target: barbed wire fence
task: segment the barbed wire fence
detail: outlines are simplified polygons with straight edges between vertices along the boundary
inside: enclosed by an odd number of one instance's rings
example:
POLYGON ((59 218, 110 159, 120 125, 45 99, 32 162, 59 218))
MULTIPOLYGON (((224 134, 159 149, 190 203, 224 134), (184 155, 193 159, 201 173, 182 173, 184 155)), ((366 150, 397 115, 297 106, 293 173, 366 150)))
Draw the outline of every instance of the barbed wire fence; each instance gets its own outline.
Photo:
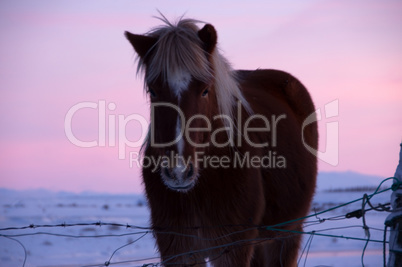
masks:
MULTIPOLYGON (((32 224, 20 227, 10 227, 0 228, 0 237, 14 241, 21 247, 24 252, 22 266, 26 265, 28 258, 27 250, 24 244, 19 238, 27 236, 50 235, 48 236, 75 238, 80 239, 92 238, 123 237, 130 236, 135 239, 127 242, 123 245, 115 248, 105 260, 96 264, 86 264, 78 265, 87 267, 92 266, 126 265, 143 267, 148 266, 161 266, 180 265, 180 262, 175 260, 181 257, 191 257, 195 254, 208 251, 215 253, 216 255, 207 259, 207 262, 214 262, 231 249, 235 249, 242 246, 251 246, 271 240, 281 241, 294 235, 306 235, 307 239, 299 254, 298 263, 299 266, 305 266, 307 261, 312 243, 317 236, 321 237, 354 240, 363 242, 364 246, 361 255, 361 263, 364 267, 364 258, 367 247, 369 243, 380 243, 383 247, 383 263, 386 267, 387 252, 386 247, 389 243, 387 239, 387 231, 388 225, 382 229, 370 227, 366 219, 366 213, 371 212, 391 212, 391 203, 382 203, 375 205, 371 204, 371 200, 374 196, 391 191, 395 191, 401 187, 401 182, 393 176, 382 181, 372 194, 365 194, 361 197, 320 211, 316 211, 307 216, 274 225, 221 225, 215 227, 223 227, 236 229, 228 234, 214 239, 207 239, 209 241, 213 241, 219 239, 223 239, 229 236, 252 230, 268 231, 276 233, 274 237, 242 240, 213 247, 203 250, 193 250, 177 255, 172 255, 163 261, 158 257, 140 258, 122 261, 114 260, 117 253, 139 242, 147 236, 151 236, 156 232, 161 234, 178 235, 196 239, 205 239, 199 236, 190 234, 184 234, 174 229, 153 229, 149 227, 120 223, 97 222, 83 223, 39 224, 38 225, 32 224), (86 235, 75 235, 59 233, 54 233, 47 231, 41 231, 25 233, 29 229, 34 230, 56 228, 86 227, 93 226, 97 227, 108 226, 116 228, 124 232, 120 234, 86 235), (292 224, 299 224, 303 225, 303 229, 325 224, 331 221, 337 222, 351 219, 352 218, 362 219, 359 224, 335 227, 324 228, 307 231, 286 230, 284 227, 292 224), (365 238, 338 234, 331 233, 335 230, 342 230, 357 228, 364 229, 365 238), (361 208, 345 213, 340 212, 339 215, 323 217, 331 212, 338 211, 342 208, 361 201, 361 208), (371 231, 376 231, 382 233, 383 239, 371 238, 371 231), (383 188, 383 184, 391 179, 393 182, 392 186, 383 188), (240 226, 243 230, 237 230, 240 226)), ((194 226, 190 230, 202 229, 202 226, 194 226)), ((194 261, 194 265, 200 264, 201 262, 194 261)))

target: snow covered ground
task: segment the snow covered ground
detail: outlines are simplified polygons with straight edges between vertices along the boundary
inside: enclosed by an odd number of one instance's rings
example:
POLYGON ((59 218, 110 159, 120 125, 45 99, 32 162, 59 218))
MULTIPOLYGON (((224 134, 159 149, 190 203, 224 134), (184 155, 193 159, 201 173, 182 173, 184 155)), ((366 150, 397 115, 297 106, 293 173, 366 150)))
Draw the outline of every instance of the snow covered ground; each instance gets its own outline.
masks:
MULTIPOLYGON (((23 236, 8 238, 0 236, 0 266, 22 266, 26 249, 26 266, 83 266, 92 265, 101 266, 111 258, 111 263, 125 262, 116 266, 141 266, 145 263, 159 262, 152 236, 147 230, 127 228, 114 225, 83 225, 85 226, 36 228, 21 230, 1 230, 1 235, 31 234, 23 236)), ((114 195, 94 193, 73 194, 69 193, 57 193, 41 190, 20 192, 0 189, 0 228, 11 227, 21 227, 31 225, 44 225, 90 223, 115 223, 148 227, 149 213, 143 195, 114 195)), ((361 200, 355 203, 330 212, 311 217, 307 221, 305 231, 317 231, 311 240, 310 235, 305 235, 303 247, 304 252, 300 257, 299 266, 362 266, 361 257, 366 241, 339 238, 335 236, 366 238, 362 225, 362 218, 355 219, 327 220, 332 217, 342 215, 361 208, 361 200), (332 236, 317 236, 323 234, 332 236)), ((330 174, 320 175, 317 193, 312 208, 313 213, 362 197, 365 192, 342 192, 338 190, 329 191, 327 190, 358 186, 376 186, 381 179, 356 175, 354 180, 350 180, 354 173, 342 175, 330 174)), ((367 224, 370 228, 371 239, 382 241, 386 212, 369 211, 366 215, 367 224)), ((383 258, 382 243, 370 242, 367 247, 364 258, 365 266, 382 266, 383 258)), ((389 202, 391 191, 372 197, 372 204, 389 202)), ((391 186, 390 181, 384 186, 391 186)))

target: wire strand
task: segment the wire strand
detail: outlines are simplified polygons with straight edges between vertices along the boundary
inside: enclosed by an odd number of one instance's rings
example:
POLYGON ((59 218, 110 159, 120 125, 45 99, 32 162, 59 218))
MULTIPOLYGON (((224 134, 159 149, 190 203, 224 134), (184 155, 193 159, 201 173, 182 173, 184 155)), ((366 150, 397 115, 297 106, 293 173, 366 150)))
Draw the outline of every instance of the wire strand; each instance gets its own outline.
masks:
MULTIPOLYGON (((318 212, 314 210, 313 214, 272 225, 227 225, 205 226, 195 226, 183 228, 169 228, 147 227, 127 224, 103 222, 83 223, 39 224, 32 224, 20 227, 6 227, 0 228, 0 236, 17 242, 24 249, 24 256, 23 267, 25 266, 27 259, 27 251, 23 243, 16 238, 27 236, 46 235, 81 239, 82 238, 100 238, 133 236, 139 236, 133 241, 129 242, 124 245, 114 249, 107 261, 94 265, 84 265, 87 266, 105 266, 132 263, 146 262, 155 260, 160 258, 154 257, 125 261, 121 261, 111 262, 117 252, 139 241, 149 234, 161 234, 193 238, 202 241, 210 241, 214 242, 227 239, 231 236, 254 230, 265 231, 272 231, 275 235, 250 239, 238 240, 231 242, 202 249, 193 250, 166 257, 163 261, 143 264, 137 266, 160 266, 166 264, 181 264, 173 260, 182 257, 191 257, 196 254, 215 251, 208 260, 209 263, 217 260, 230 250, 245 246, 251 246, 272 240, 283 241, 287 238, 291 238, 297 235, 307 235, 309 236, 299 257, 298 261, 298 265, 303 257, 305 266, 314 236, 318 236, 351 240, 355 240, 365 242, 361 257, 361 262, 364 267, 364 255, 369 242, 378 243, 383 243, 383 257, 384 267, 386 264, 386 244, 390 242, 387 239, 387 229, 369 228, 366 221, 365 214, 370 211, 381 212, 390 210, 390 203, 373 205, 370 201, 373 196, 389 191, 398 189, 402 184, 393 177, 391 177, 383 180, 372 194, 364 194, 362 198, 355 199, 329 208, 318 212), (128 231, 134 231, 129 233, 117 234, 91 235, 76 235, 46 232, 22 233, 15 233, 15 231, 25 231, 30 229, 47 228, 55 228, 84 227, 85 226, 110 226, 124 228, 128 231), (362 217, 362 225, 353 225, 338 227, 333 227, 324 229, 307 231, 293 230, 302 226, 306 228, 322 224, 329 221, 334 221, 347 220, 354 217, 358 218, 362 217), (196 231, 200 229, 211 229, 213 228, 220 228, 225 229, 226 234, 211 238, 202 237, 195 234, 189 234, 185 231, 196 231), (354 212, 350 212, 346 214, 324 217, 323 215, 359 201, 362 201, 361 209, 354 212), (328 233, 329 231, 350 229, 353 228, 363 228, 367 234, 366 238, 328 233), (383 231, 383 240, 371 239, 370 230, 383 231), (392 186, 381 190, 382 184, 391 179, 395 181, 392 186), (232 227, 235 231, 229 231, 232 227), (366 209, 367 204, 370 208, 366 209)), ((194 263, 199 264, 207 262, 198 262, 199 258, 194 263)))

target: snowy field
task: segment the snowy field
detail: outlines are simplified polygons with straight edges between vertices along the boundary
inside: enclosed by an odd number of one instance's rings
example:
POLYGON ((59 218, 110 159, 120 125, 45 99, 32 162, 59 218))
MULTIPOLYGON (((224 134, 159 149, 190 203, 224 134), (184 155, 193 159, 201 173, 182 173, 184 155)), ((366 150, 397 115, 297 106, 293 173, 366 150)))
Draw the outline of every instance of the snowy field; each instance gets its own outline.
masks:
MULTIPOLYGON (((115 266, 142 266, 146 263, 159 263, 152 235, 147 230, 127 228, 114 225, 84 225, 68 227, 49 227, 19 230, 1 230, 0 235, 30 234, 11 238, 0 236, 0 266, 23 266, 26 250, 26 266, 104 266, 104 262, 121 263, 115 266)), ((0 228, 11 227, 21 227, 31 225, 47 225, 84 223, 88 224, 97 222, 148 227, 149 214, 144 197, 140 195, 113 195, 94 193, 73 194, 69 193, 55 193, 42 190, 23 192, 10 191, 2 189, 0 193, 0 228)), ((299 266, 361 266, 361 255, 366 242, 336 237, 337 236, 366 238, 362 225, 362 218, 343 219, 344 214, 361 208, 361 201, 355 203, 308 219, 305 230, 332 236, 321 236, 315 235, 311 240, 310 235, 305 235, 299 263, 299 266), (327 220, 338 215, 338 220, 327 220)), ((338 184, 320 183, 313 204, 312 213, 320 211, 362 197, 365 192, 330 192, 326 190, 340 188, 338 184)), ((370 228, 371 239, 382 240, 386 212, 369 211, 366 215, 367 224, 370 228)), ((383 258, 382 243, 369 242, 364 257, 365 266, 382 266, 383 258)), ((389 202, 391 191, 372 197, 373 205, 389 202)), ((366 180, 365 186, 378 184, 379 179, 366 180)), ((339 179, 332 181, 339 183, 339 179)))

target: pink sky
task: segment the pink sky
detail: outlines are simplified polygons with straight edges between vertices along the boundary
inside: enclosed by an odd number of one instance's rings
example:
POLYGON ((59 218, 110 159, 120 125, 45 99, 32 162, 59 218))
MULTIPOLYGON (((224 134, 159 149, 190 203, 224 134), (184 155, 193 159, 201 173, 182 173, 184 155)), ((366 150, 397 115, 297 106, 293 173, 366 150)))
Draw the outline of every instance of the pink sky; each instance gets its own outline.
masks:
MULTIPOLYGON (((53 190, 123 192, 142 192, 139 168, 130 168, 128 159, 119 161, 117 147, 108 144, 104 147, 80 148, 70 142, 64 132, 65 113, 75 104, 86 101, 97 103, 101 100, 116 103, 116 109, 106 113, 112 116, 136 114, 148 116, 148 104, 142 90, 142 79, 135 76, 134 52, 123 36, 125 30, 142 34, 161 22, 152 18, 157 8, 172 20, 182 14, 211 23, 217 28, 221 51, 232 63, 234 67, 243 69, 272 68, 288 71, 300 79, 310 91, 318 109, 334 100, 339 100, 339 116, 330 120, 339 122, 339 165, 333 166, 320 161, 320 171, 353 171, 387 177, 393 175, 397 164, 402 132, 402 3, 398 1, 259 1, 224 1, 197 1, 192 4, 187 1, 85 1, 0 1, 0 187, 19 189, 45 188, 53 190)), ((96 110, 87 109, 79 112, 73 119, 73 130, 78 137, 88 141, 97 139, 98 119, 96 110)), ((126 129, 132 140, 138 139, 140 124, 130 123, 126 129)), ((325 151, 325 119, 320 124, 321 150, 325 151)))

